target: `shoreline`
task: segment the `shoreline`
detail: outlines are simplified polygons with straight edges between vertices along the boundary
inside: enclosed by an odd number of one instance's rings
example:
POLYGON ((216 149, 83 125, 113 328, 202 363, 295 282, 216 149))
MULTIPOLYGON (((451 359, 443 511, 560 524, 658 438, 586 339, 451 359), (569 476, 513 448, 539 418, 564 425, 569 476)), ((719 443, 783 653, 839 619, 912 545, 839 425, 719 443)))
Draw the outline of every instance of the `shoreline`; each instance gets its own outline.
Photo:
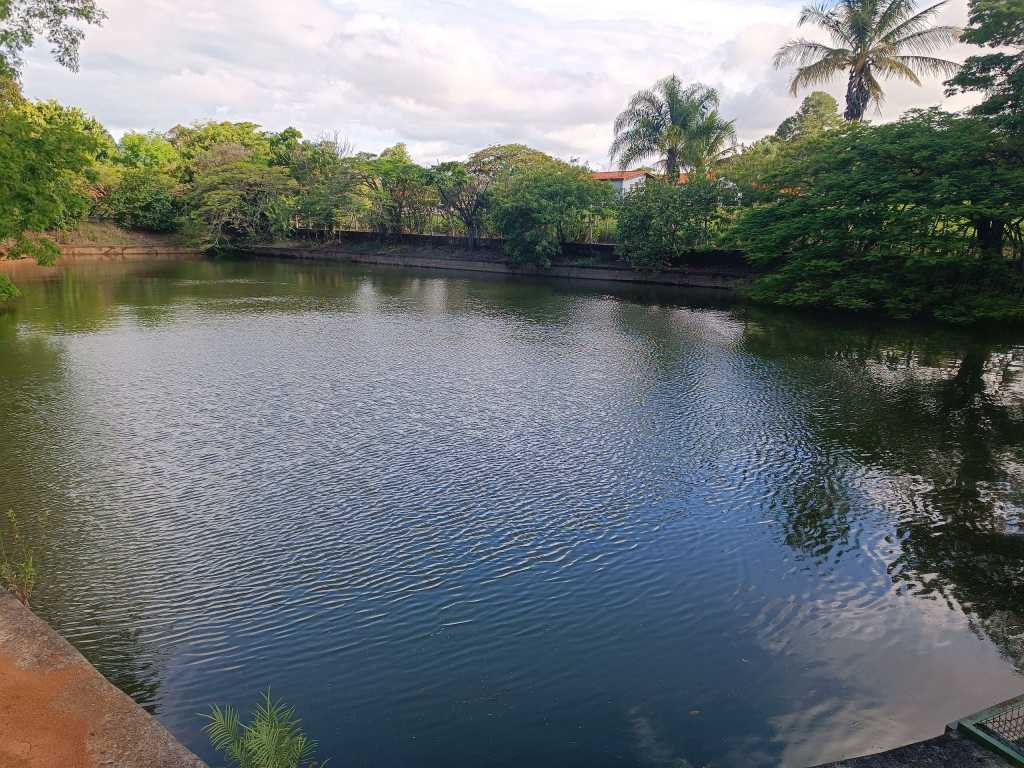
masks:
POLYGON ((421 268, 476 272, 513 276, 540 277, 712 289, 730 293, 738 292, 750 284, 754 274, 752 270, 719 266, 692 266, 655 272, 639 272, 624 264, 606 263, 586 264, 566 262, 554 263, 548 268, 515 265, 487 253, 457 249, 402 246, 383 246, 371 250, 338 243, 314 247, 294 246, 252 246, 240 252, 260 257, 379 265, 409 268, 421 268))
POLYGON ((122 768, 207 768, 206 764, 183 746, 160 723, 98 672, 76 649, 39 617, 9 594, 0 589, 0 719, 4 733, 0 743, 0 768, 101 768, 107 766, 122 768))

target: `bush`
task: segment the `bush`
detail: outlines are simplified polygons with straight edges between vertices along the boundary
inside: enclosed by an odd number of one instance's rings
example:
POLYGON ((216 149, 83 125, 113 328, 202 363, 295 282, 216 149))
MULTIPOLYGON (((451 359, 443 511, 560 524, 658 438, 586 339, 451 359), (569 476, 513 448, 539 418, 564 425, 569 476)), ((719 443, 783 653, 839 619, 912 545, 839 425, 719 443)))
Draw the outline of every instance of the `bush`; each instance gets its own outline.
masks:
POLYGON ((736 187, 728 181, 696 180, 675 187, 663 181, 651 180, 626 195, 620 207, 618 223, 619 251, 633 268, 643 270, 656 270, 680 263, 688 252, 716 247, 725 223, 738 203, 736 187))
POLYGON ((11 280, 5 275, 0 275, 0 306, 2 306, 5 302, 20 296, 20 292, 11 280))
POLYGON ((577 230, 588 222, 602 218, 614 207, 614 194, 607 184, 592 179, 586 169, 565 164, 551 163, 526 171, 512 178, 508 185, 496 191, 491 201, 491 219, 497 231, 504 239, 505 251, 514 263, 529 264, 546 267, 561 254, 569 232, 577 230))
POLYGON ((179 206, 174 180, 150 168, 133 168, 125 171, 120 178, 98 203, 96 212, 102 217, 112 220, 124 228, 158 232, 170 232, 178 228, 179 206))
POLYGON ((268 689, 264 694, 263 701, 256 707, 251 724, 242 723, 237 711, 231 707, 222 708, 214 706, 207 718, 210 722, 204 727, 214 747, 240 768, 321 768, 327 763, 318 763, 311 760, 317 744, 306 737, 294 709, 280 701, 274 702, 268 689))
POLYGON ((7 522, 6 531, 0 531, 0 584, 14 595, 22 604, 27 605, 35 586, 37 575, 34 553, 27 543, 21 538, 17 517, 13 511, 8 511, 6 518, 7 522))

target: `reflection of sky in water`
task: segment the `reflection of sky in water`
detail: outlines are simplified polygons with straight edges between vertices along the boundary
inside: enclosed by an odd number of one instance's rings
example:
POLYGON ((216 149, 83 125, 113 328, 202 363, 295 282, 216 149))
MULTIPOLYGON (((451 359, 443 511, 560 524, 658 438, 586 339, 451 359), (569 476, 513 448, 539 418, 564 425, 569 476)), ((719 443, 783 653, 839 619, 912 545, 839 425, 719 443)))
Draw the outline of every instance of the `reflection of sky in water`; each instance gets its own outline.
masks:
POLYGON ((1024 427, 1020 347, 939 329, 853 326, 722 305, 720 299, 647 289, 274 263, 205 263, 79 268, 60 281, 29 282, 16 312, 0 318, 0 416, 10 436, 0 451, 0 508, 15 507, 50 532, 40 609, 116 682, 148 705, 188 744, 210 758, 196 713, 212 702, 246 705, 265 684, 296 703, 325 754, 351 764, 800 766, 935 735, 947 721, 1019 691, 1024 552, 1020 531, 1024 427))

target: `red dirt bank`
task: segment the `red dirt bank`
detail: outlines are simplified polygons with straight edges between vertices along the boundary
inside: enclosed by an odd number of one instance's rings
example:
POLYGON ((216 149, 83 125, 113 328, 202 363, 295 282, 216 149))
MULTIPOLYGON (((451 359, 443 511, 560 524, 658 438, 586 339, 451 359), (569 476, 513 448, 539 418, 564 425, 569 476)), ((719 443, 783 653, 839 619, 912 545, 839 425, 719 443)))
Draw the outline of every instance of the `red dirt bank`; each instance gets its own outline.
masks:
POLYGON ((9 595, 0 591, 0 768, 205 768, 204 764, 170 735, 158 722, 99 674, 77 651, 46 624, 9 595))

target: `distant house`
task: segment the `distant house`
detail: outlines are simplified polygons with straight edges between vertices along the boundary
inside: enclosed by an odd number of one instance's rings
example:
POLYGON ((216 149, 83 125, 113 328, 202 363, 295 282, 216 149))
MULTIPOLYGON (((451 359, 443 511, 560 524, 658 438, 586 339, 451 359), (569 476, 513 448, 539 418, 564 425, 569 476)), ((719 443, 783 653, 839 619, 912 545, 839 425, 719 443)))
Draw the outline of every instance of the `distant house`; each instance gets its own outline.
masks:
POLYGON ((592 179, 603 181, 610 183, 619 196, 623 196, 633 189, 641 185, 649 178, 653 178, 655 176, 646 170, 631 170, 627 171, 614 171, 592 172, 592 179))

